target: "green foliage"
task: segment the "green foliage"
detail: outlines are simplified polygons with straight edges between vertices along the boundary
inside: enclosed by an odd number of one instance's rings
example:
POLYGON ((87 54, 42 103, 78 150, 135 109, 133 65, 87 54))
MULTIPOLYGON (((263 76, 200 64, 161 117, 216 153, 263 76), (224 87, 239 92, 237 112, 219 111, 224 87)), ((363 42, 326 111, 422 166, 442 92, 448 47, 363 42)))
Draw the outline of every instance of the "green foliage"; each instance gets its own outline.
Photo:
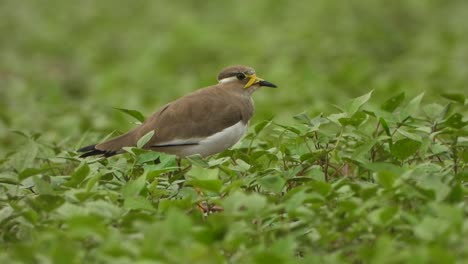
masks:
POLYGON ((378 107, 371 105, 371 93, 352 100, 348 107, 336 113, 312 117, 304 113, 296 115, 297 124, 282 125, 266 121, 257 124, 240 144, 233 148, 209 159, 193 156, 183 160, 179 168, 174 156, 130 148, 128 154, 106 159, 89 159, 80 162, 75 152, 64 152, 36 138, 28 138, 21 149, 6 158, 2 167, 1 177, 0 242, 5 250, 0 253, 0 260, 6 261, 35 262, 42 259, 54 262, 129 262, 220 263, 224 262, 259 263, 304 263, 449 261, 454 262, 468 259, 466 217, 468 131, 463 116, 467 106, 453 103, 421 105, 425 111, 418 111, 422 95, 405 102, 401 94, 391 98, 378 107), (360 114, 359 122, 353 121, 356 114, 360 114))

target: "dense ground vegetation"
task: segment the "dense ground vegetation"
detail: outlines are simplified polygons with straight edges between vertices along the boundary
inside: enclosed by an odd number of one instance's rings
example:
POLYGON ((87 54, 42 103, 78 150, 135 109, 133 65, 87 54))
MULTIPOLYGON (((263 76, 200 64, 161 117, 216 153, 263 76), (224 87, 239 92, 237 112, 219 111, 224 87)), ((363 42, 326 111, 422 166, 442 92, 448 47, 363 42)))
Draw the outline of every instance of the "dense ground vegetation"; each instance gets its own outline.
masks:
POLYGON ((468 53, 468 4, 464 1, 280 1, 235 1, 231 3, 178 1, 125 2, 121 1, 21 1, 5 0, 0 3, 0 153, 0 263, 368 263, 465 263, 468 259, 468 125, 467 115, 468 53), (218 70, 229 64, 246 64, 255 67, 260 76, 279 85, 277 90, 260 90, 255 95, 257 114, 246 137, 232 149, 206 159, 194 156, 180 162, 174 157, 130 147, 126 154, 107 159, 91 158, 79 159, 75 149, 124 131, 163 104, 196 88, 213 84, 218 70), (138 109, 128 116, 112 108, 138 109), (203 213, 200 207, 211 209, 209 214, 203 213))

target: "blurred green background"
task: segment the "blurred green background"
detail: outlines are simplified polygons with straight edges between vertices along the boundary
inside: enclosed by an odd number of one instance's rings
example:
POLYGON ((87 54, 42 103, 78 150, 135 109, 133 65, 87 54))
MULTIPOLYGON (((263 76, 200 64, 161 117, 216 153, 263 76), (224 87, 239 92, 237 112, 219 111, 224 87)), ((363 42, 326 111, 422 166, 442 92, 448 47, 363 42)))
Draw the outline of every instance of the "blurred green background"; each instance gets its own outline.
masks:
POLYGON ((148 115, 165 103, 198 88, 214 84, 219 70, 231 64, 243 64, 253 66, 260 76, 279 85, 279 89, 273 90, 265 89, 255 94, 256 110, 254 122, 274 116, 277 121, 287 123, 292 122, 292 115, 305 111, 314 113, 334 111, 334 104, 343 104, 350 98, 375 89, 373 103, 378 103, 401 91, 406 91, 408 97, 426 91, 426 100, 435 99, 440 92, 468 92, 468 0, 405 0, 295 1, 241 0, 229 2, 209 1, 96 1, 92 0, 72 1, 51 0, 33 1, 1 0, 0 5, 0 155, 12 150, 20 139, 12 130, 41 133, 44 141, 69 150, 82 140, 90 143, 117 129, 122 132, 133 126, 130 118, 117 111, 113 107, 136 109, 148 115))

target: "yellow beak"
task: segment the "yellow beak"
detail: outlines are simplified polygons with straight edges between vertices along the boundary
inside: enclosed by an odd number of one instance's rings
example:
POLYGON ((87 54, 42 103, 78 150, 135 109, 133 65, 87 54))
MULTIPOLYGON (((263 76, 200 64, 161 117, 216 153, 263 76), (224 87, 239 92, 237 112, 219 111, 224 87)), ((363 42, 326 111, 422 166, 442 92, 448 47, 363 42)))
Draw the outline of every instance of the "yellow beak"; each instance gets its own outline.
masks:
POLYGON ((257 77, 256 74, 251 74, 253 75, 247 75, 247 76, 249 79, 247 83, 244 87, 244 89, 246 89, 253 85, 254 84, 258 83, 264 80, 262 79, 257 77))

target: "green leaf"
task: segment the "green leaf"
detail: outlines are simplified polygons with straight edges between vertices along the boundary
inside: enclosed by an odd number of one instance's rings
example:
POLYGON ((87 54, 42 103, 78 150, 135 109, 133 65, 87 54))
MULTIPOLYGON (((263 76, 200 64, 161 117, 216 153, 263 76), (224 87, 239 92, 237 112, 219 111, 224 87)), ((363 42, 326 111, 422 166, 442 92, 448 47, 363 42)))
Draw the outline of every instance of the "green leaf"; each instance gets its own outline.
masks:
POLYGON ((387 135, 387 136, 391 137, 391 135, 389 127, 385 119, 381 118, 379 118, 380 124, 381 122, 382 127, 387 135))
POLYGON ((0 176, 0 183, 8 184, 17 185, 21 185, 17 180, 13 178, 5 177, 0 176))
POLYGON ((43 210, 47 212, 50 212, 62 205, 65 201, 63 198, 57 195, 43 194, 38 196, 33 200, 34 205, 37 209, 39 212, 39 210, 43 210))
POLYGON ((424 241, 431 241, 439 237, 446 225, 442 223, 442 219, 438 219, 433 217, 427 216, 425 216, 423 220, 417 225, 415 226, 414 231, 415 236, 420 239, 424 241))
POLYGON ((100 179, 101 179, 102 175, 101 173, 98 173, 94 175, 90 176, 86 183, 86 189, 89 193, 91 191, 93 187, 97 184, 100 179))
POLYGON ((401 105, 405 98, 405 93, 403 92, 399 94, 393 97, 392 97, 386 101, 381 105, 381 109, 386 111, 389 112, 393 112, 397 107, 401 105))
POLYGON ((37 176, 33 176, 33 178, 32 178, 35 184, 35 189, 38 194, 54 194, 54 191, 50 183, 37 176))
POLYGON ((133 197, 138 196, 145 186, 146 182, 146 173, 143 174, 136 179, 128 182, 122 187, 122 194, 124 198, 133 197))
POLYGON ((281 192, 286 182, 284 178, 279 175, 267 175, 265 176, 257 179, 257 181, 261 187, 269 191, 271 191, 277 193, 281 192))
POLYGON ((464 94, 458 93, 442 93, 441 96, 450 100, 457 102, 461 104, 464 104, 465 102, 465 98, 464 94))
POLYGON ((33 168, 34 166, 34 161, 38 153, 38 148, 37 143, 31 140, 28 140, 28 143, 23 146, 12 155, 9 159, 9 164, 19 172, 21 172, 28 168, 33 168))
POLYGON ((199 188, 203 190, 219 193, 223 185, 222 181, 218 179, 208 180, 191 179, 186 182, 198 188, 199 188))
POLYGON ((422 141, 422 137, 417 134, 409 132, 402 128, 401 128, 397 130, 398 133, 406 137, 407 138, 420 142, 422 141))
POLYGON ((261 122, 257 124, 256 124, 254 128, 255 134, 259 134, 262 130, 270 125, 271 125, 272 121, 270 120, 265 120, 261 122))
POLYGON ((439 104, 435 103, 431 103, 433 104, 428 104, 423 106, 423 110, 426 115, 432 120, 437 120, 443 117, 444 112, 445 108, 439 104))
POLYGON ((446 126, 458 129, 460 129, 467 125, 468 124, 468 120, 467 122, 462 121, 463 117, 462 115, 458 113, 455 113, 449 117, 444 123, 446 126))
POLYGON ((137 155, 137 163, 139 164, 143 164, 149 162, 153 162, 159 159, 161 154, 161 153, 153 151, 146 151, 142 153, 137 155))
POLYGON ((352 116, 348 118, 349 117, 340 118, 339 121, 343 126, 345 126, 349 125, 357 127, 363 123, 366 120, 367 116, 364 112, 360 111, 355 112, 352 116))
POLYGON ((464 195, 462 186, 459 184, 455 184, 457 185, 453 186, 449 194, 447 195, 446 200, 451 203, 455 204, 463 201, 464 195))
POLYGON ((398 212, 398 207, 394 207, 390 206, 392 207, 387 207, 379 208, 373 211, 369 214, 369 218, 374 224, 381 225, 385 225, 383 226, 390 224, 391 222, 395 217, 398 212))
POLYGON ((353 115, 370 99, 373 92, 374 91, 370 91, 370 92, 351 101, 351 103, 346 109, 348 116, 352 116, 353 115))
POLYGON ((371 139, 364 141, 363 144, 354 149, 352 156, 352 158, 359 161, 364 162, 365 157, 370 155, 370 151, 375 144, 377 143, 377 139, 371 139))
POLYGON ((290 131, 297 135, 300 135, 301 133, 302 132, 298 129, 292 126, 288 126, 275 123, 275 125, 285 129, 286 130, 290 131))
POLYGON ((390 188, 394 187, 394 184, 397 179, 398 179, 398 175, 391 171, 385 170, 383 170, 376 173, 376 178, 377 182, 385 188, 390 188))
POLYGON ((416 141, 408 138, 406 138, 395 142, 391 147, 391 154, 396 158, 402 160, 404 160, 416 153, 421 145, 421 142, 416 141))
POLYGON ((137 148, 143 148, 151 139, 155 133, 155 130, 151 130, 143 136, 137 141, 137 148))
POLYGON ((171 237, 176 238, 174 241, 176 241, 181 238, 187 237, 191 234, 193 230, 193 226, 189 217, 184 213, 179 210, 173 208, 167 213, 167 217, 165 220, 164 225, 167 229, 167 230, 171 237))
POLYGON ((77 187, 88 175, 90 171, 90 169, 87 163, 82 163, 75 171, 71 176, 69 180, 63 184, 64 186, 71 187, 77 187))
POLYGON ((410 101, 401 111, 400 115, 400 119, 403 120, 407 118, 409 116, 414 116, 418 113, 420 108, 420 104, 424 96, 424 93, 421 93, 410 101))
POLYGON ((201 189, 214 192, 219 192, 221 189, 223 184, 219 177, 219 168, 212 168, 214 169, 199 167, 194 167, 186 174, 191 177, 187 182, 192 185, 201 189))
POLYGON ((227 198, 222 201, 222 205, 226 213, 237 213, 238 211, 245 210, 257 214, 267 206, 267 198, 257 193, 254 193, 247 195, 244 192, 236 191, 228 196, 227 198))
POLYGON ((22 171, 19 175, 19 180, 21 181, 32 176, 43 173, 44 172, 51 170, 51 168, 26 168, 26 169, 22 171))
POLYGON ((391 172, 398 175, 403 173, 404 171, 404 169, 391 163, 381 162, 374 162, 372 163, 368 163, 364 164, 364 167, 372 171, 377 172, 381 172, 386 171, 391 172))
POLYGON ((332 191, 332 187, 330 183, 323 181, 312 181, 308 183, 309 187, 310 185, 312 190, 318 193, 324 197, 328 196, 331 192, 332 191))
POLYGON ((141 196, 133 196, 125 198, 124 203, 124 205, 123 205, 125 209, 143 210, 152 211, 156 211, 154 207, 152 205, 150 201, 149 201, 145 198, 141 196))
POLYGON ((113 108, 120 111, 134 118, 140 122, 142 123, 146 120, 145 119, 144 115, 140 112, 136 110, 133 110, 121 108, 113 108))
POLYGON ((313 165, 306 173, 306 175, 312 179, 316 180, 317 181, 325 181, 325 175, 321 167, 317 165, 313 165))
POLYGON ((185 158, 191 163, 191 164, 196 166, 208 168, 209 167, 209 163, 203 159, 200 155, 196 154, 197 155, 192 155, 185 158))
POLYGON ((306 112, 303 112, 299 114, 293 116, 293 118, 301 123, 309 125, 311 123, 311 119, 310 118, 306 112))

